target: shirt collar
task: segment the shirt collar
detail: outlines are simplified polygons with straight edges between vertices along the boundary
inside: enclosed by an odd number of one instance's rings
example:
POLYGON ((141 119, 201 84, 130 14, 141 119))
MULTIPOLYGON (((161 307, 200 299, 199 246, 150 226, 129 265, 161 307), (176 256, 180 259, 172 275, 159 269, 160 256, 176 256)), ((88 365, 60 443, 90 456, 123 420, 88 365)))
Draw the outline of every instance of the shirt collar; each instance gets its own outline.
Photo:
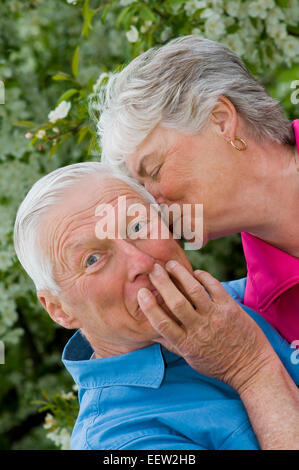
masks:
POLYGON ((84 388, 94 388, 115 385, 126 385, 155 388, 159 388, 164 378, 165 364, 182 359, 175 354, 170 352, 157 343, 153 345, 121 355, 90 360, 93 350, 88 342, 78 329, 65 346, 62 357, 62 361, 78 386, 84 388))
POLYGON ((244 252, 247 264, 248 277, 252 283, 258 299, 259 307, 266 308, 278 297, 292 287, 299 283, 299 259, 279 249, 248 233, 241 233, 244 252))

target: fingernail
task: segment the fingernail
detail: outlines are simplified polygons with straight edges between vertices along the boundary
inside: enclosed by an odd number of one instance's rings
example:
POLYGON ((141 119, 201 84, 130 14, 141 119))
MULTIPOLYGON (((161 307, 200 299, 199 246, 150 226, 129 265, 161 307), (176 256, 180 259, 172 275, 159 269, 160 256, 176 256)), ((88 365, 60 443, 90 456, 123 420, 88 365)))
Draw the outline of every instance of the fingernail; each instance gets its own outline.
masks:
POLYGON ((137 297, 138 297, 138 301, 140 300, 142 302, 146 302, 150 300, 150 292, 149 290, 145 288, 141 288, 138 292, 137 297))
POLYGON ((199 274, 203 272, 203 270, 197 269, 194 271, 194 274, 199 274))
POLYGON ((166 268, 169 269, 174 269, 177 265, 178 263, 176 261, 172 260, 171 259, 168 263, 167 261, 166 268))
POLYGON ((163 274, 163 268, 157 263, 155 263, 154 266, 152 273, 153 274, 158 276, 162 274, 163 274))

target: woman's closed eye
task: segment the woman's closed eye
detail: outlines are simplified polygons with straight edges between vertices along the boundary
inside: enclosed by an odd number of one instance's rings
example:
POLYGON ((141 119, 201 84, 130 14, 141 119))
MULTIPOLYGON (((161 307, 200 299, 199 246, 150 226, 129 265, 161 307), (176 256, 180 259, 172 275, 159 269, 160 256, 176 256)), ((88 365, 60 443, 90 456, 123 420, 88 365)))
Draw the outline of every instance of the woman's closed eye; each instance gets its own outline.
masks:
POLYGON ((150 174, 150 176, 152 179, 156 179, 159 176, 160 170, 162 166, 163 165, 160 165, 154 169, 150 174))

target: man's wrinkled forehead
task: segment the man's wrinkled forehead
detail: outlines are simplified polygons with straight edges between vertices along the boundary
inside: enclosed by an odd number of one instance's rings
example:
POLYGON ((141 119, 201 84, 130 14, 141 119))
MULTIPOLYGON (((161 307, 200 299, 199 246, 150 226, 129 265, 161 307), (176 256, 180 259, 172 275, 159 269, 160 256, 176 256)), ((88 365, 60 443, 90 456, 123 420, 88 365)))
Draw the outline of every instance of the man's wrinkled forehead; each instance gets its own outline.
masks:
POLYGON ((74 233, 81 224, 85 226, 95 224, 98 219, 96 215, 97 208, 106 204, 110 205, 116 209, 120 198, 125 196, 127 204, 136 202, 148 205, 137 192, 125 182, 115 178, 99 175, 91 175, 90 178, 85 178, 79 183, 67 189, 64 194, 62 199, 45 214, 41 224, 42 234, 42 239, 46 239, 46 247, 53 256, 53 250, 52 246, 56 239, 61 239, 65 241, 66 236, 73 238, 72 242, 76 243, 79 234, 74 233))

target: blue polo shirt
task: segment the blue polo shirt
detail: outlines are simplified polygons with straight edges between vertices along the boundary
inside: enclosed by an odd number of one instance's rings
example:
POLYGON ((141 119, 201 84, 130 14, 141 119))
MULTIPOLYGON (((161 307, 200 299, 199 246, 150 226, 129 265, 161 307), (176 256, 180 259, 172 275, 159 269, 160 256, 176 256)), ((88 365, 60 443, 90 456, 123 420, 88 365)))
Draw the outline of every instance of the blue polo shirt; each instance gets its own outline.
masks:
MULTIPOLYGON (((63 353, 63 362, 79 388, 80 409, 72 434, 71 449, 104 450, 180 450, 233 449, 252 450, 260 448, 239 395, 234 389, 220 381, 201 374, 190 367, 183 358, 156 344, 122 355, 90 360, 93 350, 78 330, 67 344, 63 353)), ((296 384, 299 385, 299 364, 292 360, 294 350, 274 329, 267 321, 254 311, 242 305, 244 309, 260 326, 296 384)), ((238 281, 223 283, 226 289, 238 303, 242 304, 246 282, 246 278, 238 281)))

